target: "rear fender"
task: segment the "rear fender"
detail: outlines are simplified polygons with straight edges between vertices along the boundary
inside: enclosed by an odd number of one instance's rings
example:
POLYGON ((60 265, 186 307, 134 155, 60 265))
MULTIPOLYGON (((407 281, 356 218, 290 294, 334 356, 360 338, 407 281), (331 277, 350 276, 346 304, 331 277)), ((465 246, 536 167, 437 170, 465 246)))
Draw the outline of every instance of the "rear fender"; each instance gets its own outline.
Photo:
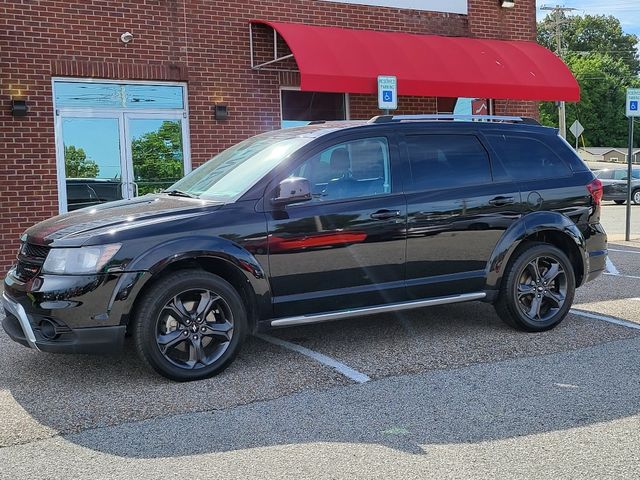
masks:
POLYGON ((568 217, 556 212, 534 212, 524 216, 507 229, 496 246, 486 267, 486 290, 498 290, 505 270, 514 253, 521 244, 528 239, 533 238, 538 234, 545 232, 557 232, 567 237, 571 242, 575 244, 579 253, 583 268, 583 272, 589 272, 588 260, 585 238, 576 225, 568 217))

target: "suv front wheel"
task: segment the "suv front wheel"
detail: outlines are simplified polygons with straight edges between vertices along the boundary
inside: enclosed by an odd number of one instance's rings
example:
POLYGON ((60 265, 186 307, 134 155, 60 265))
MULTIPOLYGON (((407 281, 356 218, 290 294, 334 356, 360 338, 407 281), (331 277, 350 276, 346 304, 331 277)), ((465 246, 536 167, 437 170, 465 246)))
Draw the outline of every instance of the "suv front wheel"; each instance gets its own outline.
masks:
POLYGON ((219 373, 230 364, 239 350, 247 329, 246 313, 242 300, 233 286, 218 276, 201 270, 183 270, 165 277, 152 286, 145 294, 137 310, 134 336, 139 354, 152 368, 165 377, 179 381, 199 380, 219 373))
POLYGON ((527 244, 517 252, 515 257, 510 262, 502 282, 498 299, 496 303, 496 311, 503 321, 516 328, 531 332, 538 332, 552 329, 562 321, 568 313, 573 302, 575 291, 575 276, 571 262, 561 250, 550 244, 534 242, 527 244))

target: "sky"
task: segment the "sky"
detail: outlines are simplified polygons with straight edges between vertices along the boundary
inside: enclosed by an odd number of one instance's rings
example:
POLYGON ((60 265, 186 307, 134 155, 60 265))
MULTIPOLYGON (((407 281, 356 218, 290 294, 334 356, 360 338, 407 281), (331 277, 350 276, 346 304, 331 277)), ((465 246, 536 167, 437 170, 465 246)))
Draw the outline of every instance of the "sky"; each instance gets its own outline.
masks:
POLYGON ((627 33, 634 33, 640 37, 640 0, 566 0, 562 1, 546 0, 537 0, 538 10, 538 20, 544 18, 548 12, 539 10, 543 6, 555 6, 559 4, 560 6, 576 8, 575 14, 583 15, 587 14, 594 15, 602 14, 615 16, 621 20, 623 29, 627 33))

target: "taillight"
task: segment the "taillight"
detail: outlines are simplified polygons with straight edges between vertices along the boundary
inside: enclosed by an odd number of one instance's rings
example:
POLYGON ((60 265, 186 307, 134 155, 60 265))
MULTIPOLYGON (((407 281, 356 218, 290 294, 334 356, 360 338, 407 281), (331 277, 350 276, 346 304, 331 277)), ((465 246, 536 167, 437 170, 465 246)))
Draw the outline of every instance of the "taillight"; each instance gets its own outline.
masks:
POLYGON ((587 185, 587 189, 592 197, 596 206, 600 206, 602 200, 603 194, 603 186, 601 181, 597 178, 596 178, 587 185))

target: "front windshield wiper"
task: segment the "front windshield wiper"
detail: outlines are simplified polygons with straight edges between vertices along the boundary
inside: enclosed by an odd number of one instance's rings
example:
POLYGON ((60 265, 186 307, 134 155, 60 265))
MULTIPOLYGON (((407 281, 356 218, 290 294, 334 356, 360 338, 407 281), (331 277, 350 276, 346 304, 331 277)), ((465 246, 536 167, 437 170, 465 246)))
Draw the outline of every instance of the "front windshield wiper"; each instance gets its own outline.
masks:
POLYGON ((187 192, 175 189, 173 190, 167 190, 162 193, 164 193, 168 194, 167 195, 183 197, 192 198, 198 198, 198 196, 191 194, 187 192))

